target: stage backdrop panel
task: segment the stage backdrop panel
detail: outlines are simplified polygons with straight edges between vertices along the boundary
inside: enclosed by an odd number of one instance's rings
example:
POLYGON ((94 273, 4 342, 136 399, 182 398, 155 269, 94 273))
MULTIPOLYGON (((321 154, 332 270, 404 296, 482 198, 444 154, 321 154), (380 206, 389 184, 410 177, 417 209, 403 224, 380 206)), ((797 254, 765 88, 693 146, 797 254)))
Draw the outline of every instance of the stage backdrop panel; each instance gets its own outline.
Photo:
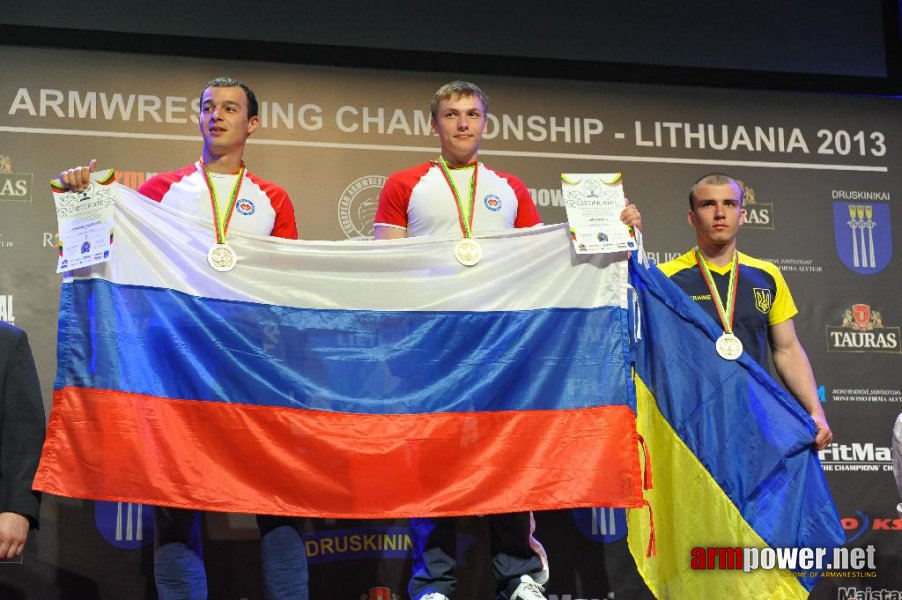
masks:
MULTIPOLYGON (((897 495, 890 468, 889 443, 892 425, 902 406, 900 326, 902 311, 896 299, 902 280, 892 241, 900 223, 898 202, 902 181, 898 168, 902 105, 897 99, 473 76, 465 73, 407 73, 87 52, 0 47, 0 261, 0 318, 29 330, 48 404, 54 372, 59 279, 54 273, 56 225, 46 181, 62 169, 97 157, 100 167, 116 167, 122 182, 134 188, 152 174, 197 160, 200 150, 195 101, 205 81, 224 72, 249 81, 261 99, 261 123, 245 155, 251 170, 286 187, 295 202, 301 234, 306 239, 342 240, 370 237, 379 188, 390 173, 436 156, 438 144, 428 125, 431 94, 443 82, 460 77, 473 79, 489 93, 491 118, 480 157, 488 164, 523 177, 546 224, 564 221, 559 173, 622 171, 626 193, 642 209, 647 243, 653 259, 663 262, 695 243, 686 219, 688 185, 707 171, 728 171, 748 186, 741 249, 781 266, 801 312, 795 324, 813 365, 821 397, 837 441, 820 455, 851 546, 876 548, 876 576, 828 577, 814 590, 814 598, 847 598, 854 591, 901 590, 902 521, 895 513, 897 495)), ((23 566, 5 566, 0 591, 28 590, 34 597, 52 598, 76 591, 84 598, 152 597, 152 508, 47 498, 41 532, 32 539, 23 566)), ((647 596, 626 549, 623 511, 590 508, 537 514, 538 531, 551 560, 550 600, 647 596)), ((378 586, 403 599, 409 570, 410 544, 405 521, 323 521, 307 523, 313 598, 360 598, 378 586)), ((261 598, 256 532, 249 518, 215 514, 206 522, 206 554, 214 598, 261 598)), ((462 592, 469 598, 489 598, 485 538, 478 519, 462 536, 462 592)))

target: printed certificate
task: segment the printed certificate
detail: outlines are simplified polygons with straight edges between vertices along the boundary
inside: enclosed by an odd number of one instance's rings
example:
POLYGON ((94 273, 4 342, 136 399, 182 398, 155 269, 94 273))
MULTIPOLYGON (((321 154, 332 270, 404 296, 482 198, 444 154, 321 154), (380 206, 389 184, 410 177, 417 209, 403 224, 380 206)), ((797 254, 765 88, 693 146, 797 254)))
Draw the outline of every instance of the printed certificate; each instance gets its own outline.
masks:
POLYGON ((626 201, 622 185, 622 177, 620 173, 606 174, 561 174, 563 196, 573 245, 578 254, 608 253, 636 249, 638 245, 629 227, 620 221, 620 214, 626 205, 626 201))
POLYGON ((58 182, 51 182, 58 221, 59 237, 57 273, 63 272, 104 262, 110 260, 113 238, 113 227, 115 203, 115 193, 111 185, 115 180, 113 169, 92 174, 92 180, 87 189, 81 192, 67 191, 60 188, 58 182))

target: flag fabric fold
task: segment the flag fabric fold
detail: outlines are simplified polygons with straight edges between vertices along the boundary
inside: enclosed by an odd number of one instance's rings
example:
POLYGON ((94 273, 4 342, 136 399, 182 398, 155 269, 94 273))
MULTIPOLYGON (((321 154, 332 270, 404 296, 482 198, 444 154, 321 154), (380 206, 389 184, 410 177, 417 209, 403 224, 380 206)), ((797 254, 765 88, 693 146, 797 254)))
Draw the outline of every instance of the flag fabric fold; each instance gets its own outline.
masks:
POLYGON ((647 558, 645 550, 649 532, 647 511, 629 510, 629 546, 644 579, 657 598, 806 598, 819 577, 815 572, 796 573, 783 569, 748 571, 715 562, 702 569, 692 569, 692 550, 745 548, 828 548, 840 547, 845 539, 841 523, 812 443, 816 432, 812 418, 747 354, 732 362, 719 358, 713 344, 720 333, 715 322, 654 266, 648 269, 634 263, 629 273, 642 310, 642 337, 636 348, 637 430, 647 443, 652 457, 654 488, 645 493, 654 514, 657 556, 647 558))
POLYGON ((452 238, 422 238, 384 242, 307 242, 234 234, 227 238, 240 259, 235 270, 221 274, 208 266, 205 254, 216 238, 210 225, 171 210, 117 184, 116 239, 112 261, 69 273, 62 286, 54 406, 35 488, 58 495, 232 512, 366 518, 490 513, 586 506, 639 506, 641 495, 630 365, 625 254, 583 257, 573 254, 563 225, 507 232, 482 237, 483 262, 470 269, 455 262, 452 238))

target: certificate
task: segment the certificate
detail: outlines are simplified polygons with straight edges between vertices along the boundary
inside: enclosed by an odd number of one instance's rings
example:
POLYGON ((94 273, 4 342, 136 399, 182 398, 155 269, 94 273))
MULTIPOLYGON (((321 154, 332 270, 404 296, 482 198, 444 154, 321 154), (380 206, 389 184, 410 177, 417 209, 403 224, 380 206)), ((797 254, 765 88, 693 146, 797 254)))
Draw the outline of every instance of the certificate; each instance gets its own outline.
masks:
POLYGON ((629 227, 620 221, 620 214, 626 205, 622 184, 622 177, 620 173, 597 174, 566 174, 561 174, 563 197, 573 245, 578 254, 587 254, 617 252, 636 249, 638 245, 629 227))
POLYGON ((115 192, 111 184, 115 182, 114 171, 109 170, 92 174, 92 180, 87 189, 81 192, 67 191, 59 188, 59 184, 52 182, 59 232, 59 240, 57 274, 63 272, 108 261, 112 249, 115 200, 115 192))

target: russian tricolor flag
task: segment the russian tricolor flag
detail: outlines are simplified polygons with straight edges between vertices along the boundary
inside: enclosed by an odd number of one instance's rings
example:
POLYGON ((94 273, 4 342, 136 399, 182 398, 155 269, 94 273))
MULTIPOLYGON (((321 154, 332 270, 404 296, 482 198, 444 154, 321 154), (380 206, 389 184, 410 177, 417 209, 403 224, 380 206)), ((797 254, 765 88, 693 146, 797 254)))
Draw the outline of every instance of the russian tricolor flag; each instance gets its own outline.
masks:
POLYGON ((240 258, 237 268, 225 274, 209 268, 205 255, 215 239, 212 227, 117 185, 116 248, 111 262, 70 273, 63 283, 53 412, 35 488, 57 495, 235 512, 358 518, 473 514, 595 506, 639 507, 642 503, 630 364, 626 255, 575 256, 564 225, 501 233, 482 238, 483 262, 470 269, 455 262, 452 238, 425 238, 387 242, 296 242, 231 233, 228 239, 240 258))

